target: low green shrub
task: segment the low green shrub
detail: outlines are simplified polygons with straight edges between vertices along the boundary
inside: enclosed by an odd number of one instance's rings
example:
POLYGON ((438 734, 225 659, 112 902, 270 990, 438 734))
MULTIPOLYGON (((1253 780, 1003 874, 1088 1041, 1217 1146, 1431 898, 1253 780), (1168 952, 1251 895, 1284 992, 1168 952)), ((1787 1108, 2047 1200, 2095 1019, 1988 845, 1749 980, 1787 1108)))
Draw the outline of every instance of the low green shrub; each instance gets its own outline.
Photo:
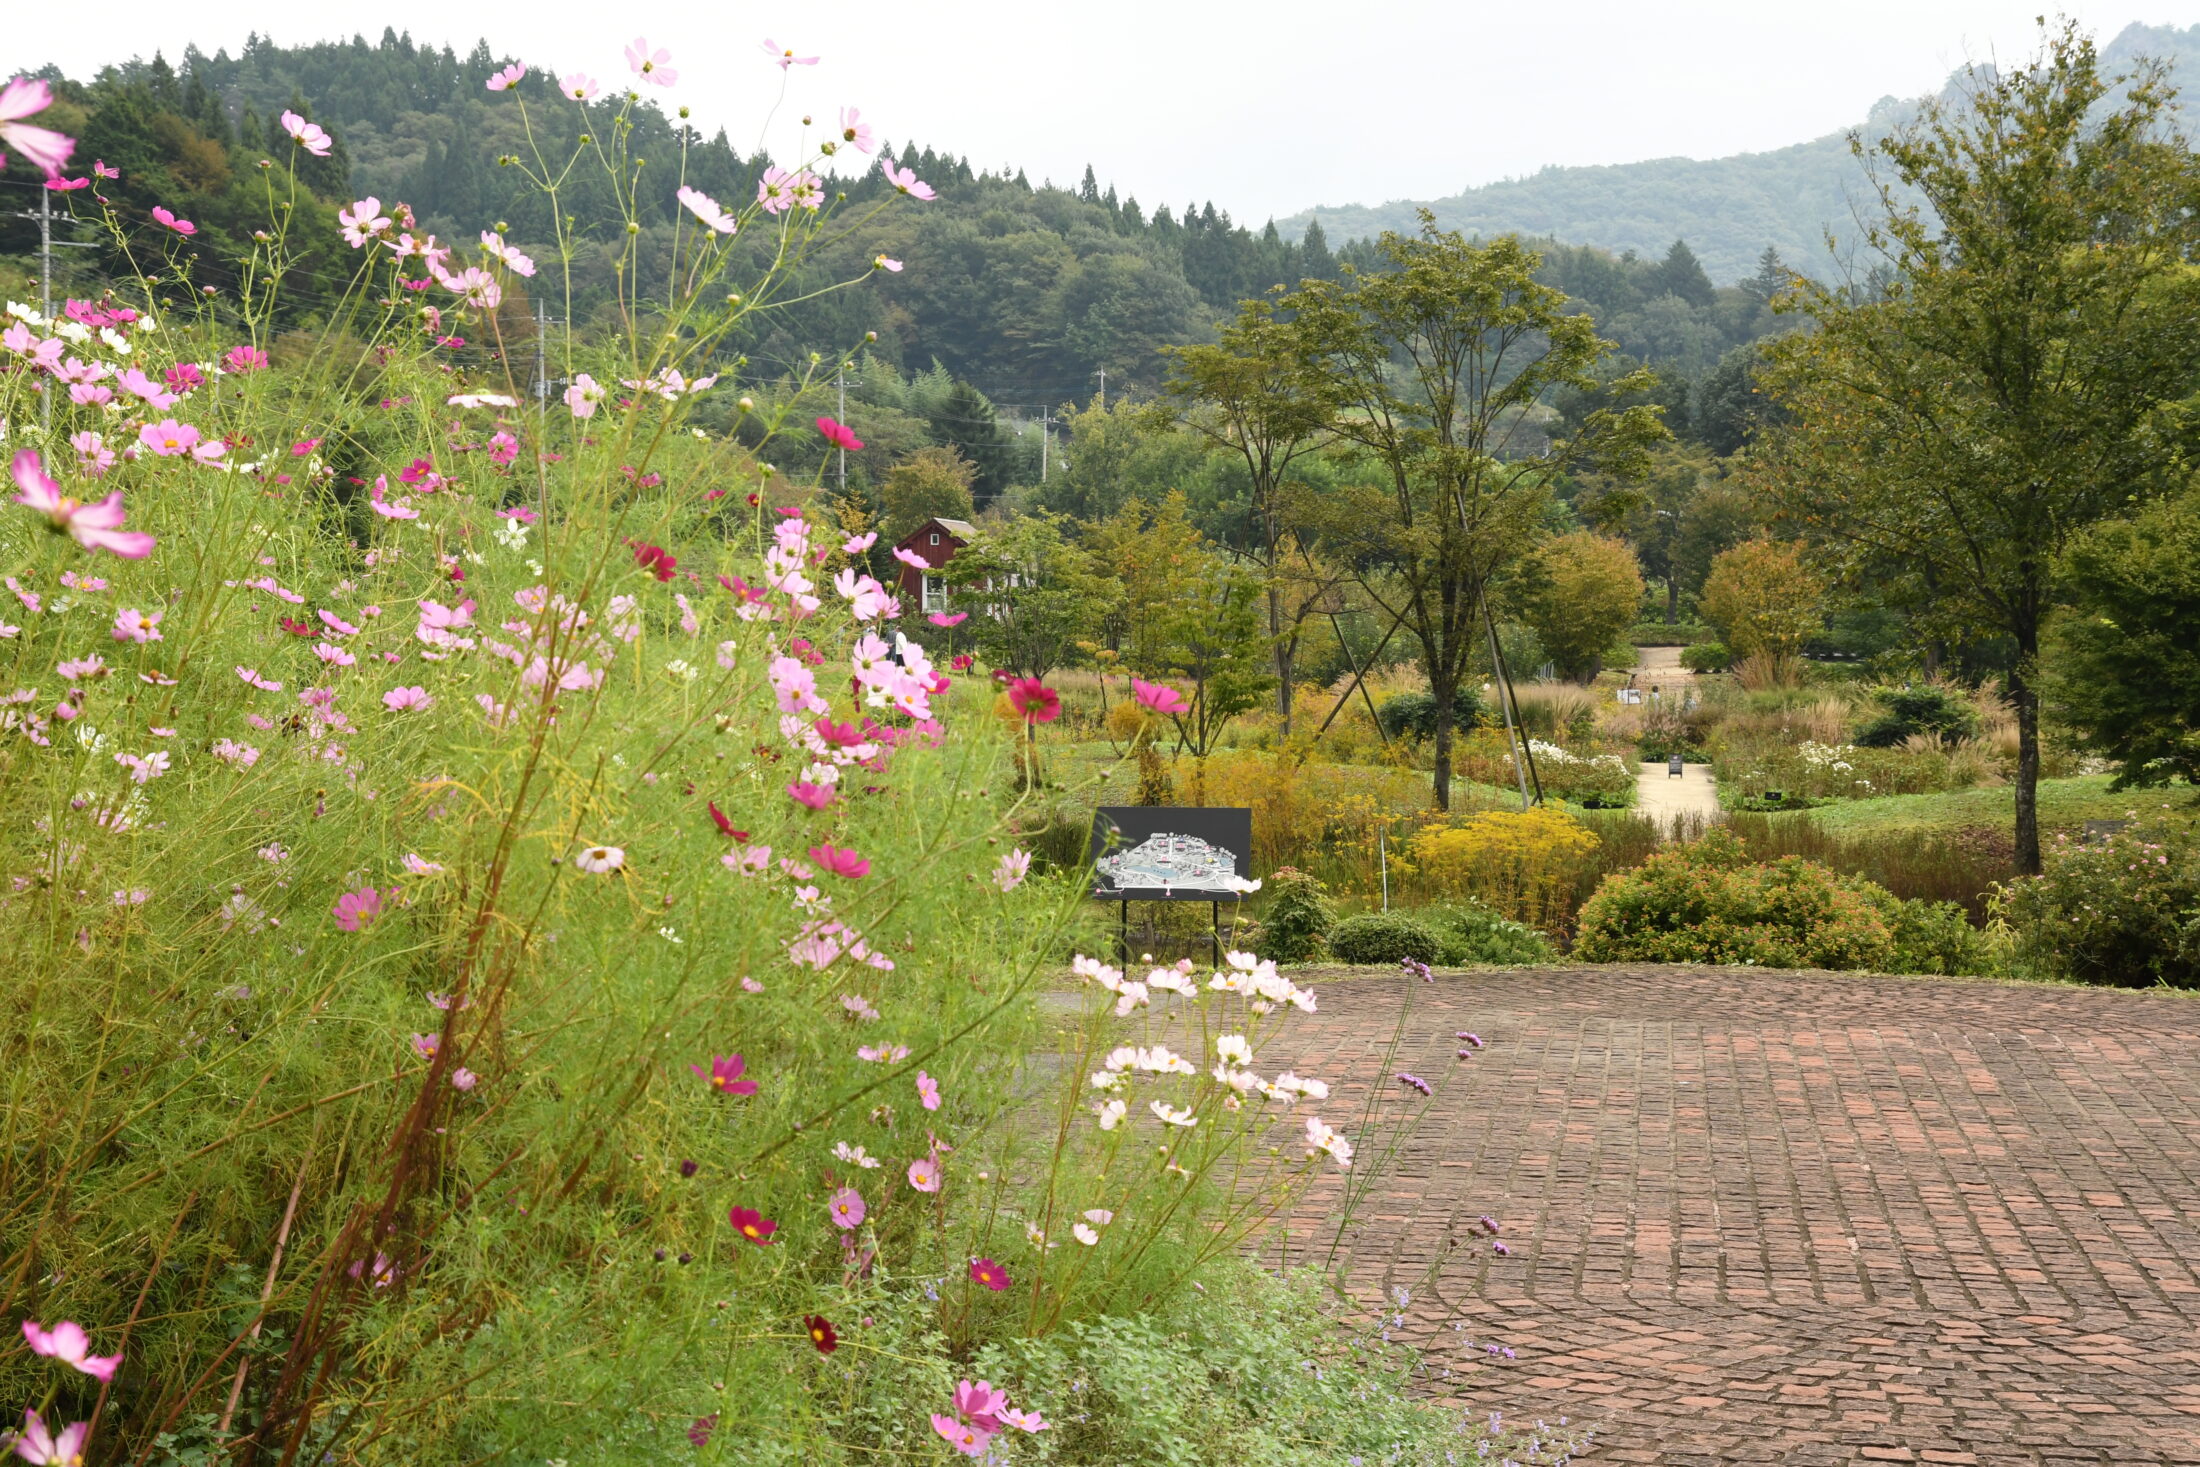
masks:
POLYGON ((1921 733, 1946 741, 1975 736, 1979 726, 1978 714, 1968 701, 1951 690, 1933 685, 1918 687, 1881 688, 1874 694, 1885 710, 1860 726, 1852 742, 1863 748, 1892 748, 1921 733))
POLYGON ((1895 899, 1892 931, 1895 949, 1892 969, 1902 973, 1957 975, 1983 973, 1993 968, 1984 934, 1972 924, 1963 906, 1957 902, 1895 899))
POLYGON ((1210 1267, 1205 1294, 1184 1297, 1167 1313, 1076 1322, 1042 1339, 1007 1339, 985 1347, 970 1372, 1004 1386, 1020 1407, 1042 1413, 1050 1428, 1017 1440, 1017 1463, 1141 1467, 1190 1467, 1219 1461, 1256 1467, 1358 1462, 1434 1467, 1451 1462, 1557 1463, 1587 1443, 1562 1430, 1531 1438, 1513 1429, 1493 1435, 1484 1420, 1417 1400, 1405 1389, 1415 1358, 1399 1346, 1346 1330, 1336 1315, 1336 1297, 1311 1270, 1278 1278, 1245 1261, 1210 1267))
POLYGON ((1703 673, 1723 672, 1731 665, 1734 659, 1732 652, 1723 642, 1702 642, 1684 648, 1680 660, 1682 665, 1694 672, 1703 673))
POLYGON ((2200 842, 2190 821, 2156 820, 2086 844, 2059 835, 2049 849, 2042 876, 2018 879, 1998 891, 1992 906, 2010 931, 2012 967, 2020 974, 2111 986, 2200 988, 2200 842))
POLYGON ((1338 923, 1329 936, 1329 949, 1338 962, 1357 965, 1392 965, 1408 960, 1432 964, 1443 961, 1444 942, 1436 930, 1426 923, 1399 911, 1357 914, 1338 923))
POLYGON ((1653 856, 1638 869, 1609 876, 1582 908, 1575 954, 1589 961, 1739 963, 1781 967, 1894 970, 1907 958, 1930 965, 1962 962, 1972 949, 1957 951, 1946 906, 1911 912, 1885 889, 1795 856, 1753 863, 1739 838, 1716 829, 1694 842, 1653 856))
POLYGON ((1276 869, 1266 881, 1271 897, 1261 917, 1259 940, 1262 954, 1278 962, 1304 962, 1319 954, 1336 922, 1336 912, 1326 895, 1327 885, 1309 873, 1287 866, 1276 869))
MULTIPOLYGON (((1430 692, 1413 691, 1395 694, 1385 699, 1376 710, 1377 722, 1389 736, 1425 740, 1434 738, 1436 702, 1430 692)), ((1474 729, 1481 721, 1480 693, 1476 688, 1463 685, 1455 691, 1452 707, 1454 733, 1461 733, 1474 729)))
POLYGON ((1419 909, 1415 916, 1435 929, 1443 945, 1440 962, 1446 966, 1488 965, 1520 966, 1554 962, 1557 955, 1549 939, 1535 928, 1507 918, 1477 903, 1419 909))
POLYGON ((1674 623, 1653 621, 1634 624, 1625 634, 1625 641, 1636 647, 1661 646, 1692 646, 1716 641, 1717 633, 1707 625, 1694 621, 1674 623))

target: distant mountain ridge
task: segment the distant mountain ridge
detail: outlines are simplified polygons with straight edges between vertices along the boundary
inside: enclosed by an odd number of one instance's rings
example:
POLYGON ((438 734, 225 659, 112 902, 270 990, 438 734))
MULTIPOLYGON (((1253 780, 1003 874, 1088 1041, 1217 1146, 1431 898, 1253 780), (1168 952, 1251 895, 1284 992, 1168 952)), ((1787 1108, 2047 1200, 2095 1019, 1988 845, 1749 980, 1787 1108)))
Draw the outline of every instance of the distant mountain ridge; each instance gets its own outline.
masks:
MULTIPOLYGON (((1824 277, 1836 269, 1826 245, 1829 232, 1839 253, 1854 245, 1857 210, 1871 203, 1870 185, 1842 132, 1778 149, 1708 160, 1665 158, 1618 165, 1547 167, 1533 175, 1470 188, 1446 198, 1367 205, 1319 206, 1277 221, 1278 230, 1293 238, 1317 220, 1333 243, 1416 229, 1418 209, 1428 208, 1442 227, 1480 236, 1517 233, 1660 258, 1676 238, 1686 240, 1713 281, 1730 282, 1750 275, 1768 244, 1793 268, 1824 277)), ((2144 55, 2170 59, 2195 92, 2185 100, 2188 116, 2200 107, 2200 25, 2183 28, 2132 23, 2101 49, 2104 65, 2113 71, 2144 55)), ((1889 96, 1877 103, 1861 126, 1868 135, 1897 123, 1912 105, 1889 96)))

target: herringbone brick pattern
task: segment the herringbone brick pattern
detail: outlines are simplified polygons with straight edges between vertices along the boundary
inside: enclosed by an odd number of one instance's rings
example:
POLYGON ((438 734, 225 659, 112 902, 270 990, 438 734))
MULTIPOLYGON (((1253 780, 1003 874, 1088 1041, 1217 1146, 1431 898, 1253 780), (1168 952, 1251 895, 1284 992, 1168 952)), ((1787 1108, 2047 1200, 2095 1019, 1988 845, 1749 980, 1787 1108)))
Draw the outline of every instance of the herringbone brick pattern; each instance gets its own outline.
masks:
MULTIPOLYGON (((1381 1119, 1361 1126, 1365 1161, 1420 1100, 1389 1077, 1402 1068, 1434 1082, 1437 1093, 1357 1213, 1352 1270, 1367 1292, 1412 1289, 1401 1332, 1430 1350, 1434 1387, 1485 1409, 1599 1425, 1590 1460, 1615 1464, 2200 1464, 2200 998, 1940 980, 1651 967, 1480 972, 1419 980, 1361 977, 1320 984, 1321 1019, 1297 1028, 1299 1050, 1262 1057, 1343 1083, 1323 1112, 1340 1126, 1366 1101, 1381 1119), (1496 1257, 1474 1220, 1496 1216, 1513 1256, 1496 1257), (1456 1030, 1475 1030, 1489 1047, 1459 1061, 1456 1030)), ((1294 1224, 1312 1234, 1336 1180, 1294 1224)))

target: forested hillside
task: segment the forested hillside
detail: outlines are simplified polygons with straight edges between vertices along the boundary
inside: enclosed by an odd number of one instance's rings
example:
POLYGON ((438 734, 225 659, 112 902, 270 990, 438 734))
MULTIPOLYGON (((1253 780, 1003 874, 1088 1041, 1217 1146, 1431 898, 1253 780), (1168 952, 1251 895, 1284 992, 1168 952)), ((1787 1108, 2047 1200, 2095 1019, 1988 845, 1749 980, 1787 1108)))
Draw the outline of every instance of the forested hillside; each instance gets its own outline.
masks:
MULTIPOLYGON (((1528 177, 1487 184, 1434 200, 1319 206, 1279 222, 1287 232, 1318 224, 1340 242, 1413 227, 1419 209, 1429 209, 1444 227, 1483 237, 1513 232, 1646 255, 1661 254, 1676 237, 1688 240, 1714 280, 1731 280, 1747 273, 1762 250, 1771 247, 1796 268, 1827 279, 1855 241, 1859 201, 1870 218, 1868 182, 1851 152, 1845 131, 1776 150, 1705 160, 1666 158, 1609 166, 1545 168, 1528 177)), ((2189 86, 2200 84, 2200 28, 2133 24, 2102 49, 2102 61, 2113 71, 2144 55, 2178 62, 2189 86)), ((1870 139, 1909 113, 1909 105, 1891 96, 1882 98, 1858 125, 1870 139)))
MULTIPOLYGON (((938 201, 856 230, 790 282, 790 294, 834 276, 861 275, 880 251, 906 262, 905 271, 775 317, 769 334, 742 344, 758 364, 789 368, 877 334, 876 357, 912 372, 936 363, 1001 406, 1037 410, 1093 397, 1104 370, 1110 390, 1149 394, 1164 375, 1159 347, 1204 339, 1241 299, 1306 278, 1332 278, 1340 266, 1318 222, 1248 228, 1211 203, 1148 207, 1089 172, 1075 188, 974 171, 964 159, 897 140, 880 145, 939 189, 938 201)), ((255 37, 241 52, 134 61, 82 82, 44 71, 58 86, 61 121, 80 139, 78 169, 100 157, 121 167, 122 180, 101 186, 139 220, 157 203, 197 222, 198 279, 218 285, 266 212, 257 163, 291 155, 273 120, 289 108, 328 128, 337 144, 329 159, 305 160, 301 175, 330 210, 357 195, 410 203, 430 230, 463 242, 502 220, 513 240, 540 257, 553 255, 547 202, 495 159, 528 150, 518 102, 524 99, 541 137, 564 140, 608 123, 610 96, 585 105, 557 95, 555 79, 536 65, 511 93, 487 92, 482 80, 512 59, 481 44, 464 56, 386 30, 382 37, 288 47, 255 37)), ((1694 377, 1770 327, 1763 292, 1713 284, 1759 274, 1758 247, 1739 268, 1705 267, 1670 235, 1635 260, 1586 249, 1554 249, 1545 276, 1574 294, 1630 356, 1694 377)), ((645 295, 659 288, 670 250, 676 177, 727 200, 751 195, 770 158, 743 155, 722 133, 707 138, 649 104, 638 109, 633 147, 663 186, 640 190, 645 295)), ((571 257, 573 292, 538 304, 585 325, 614 313, 614 252, 584 231, 571 257)), ((614 218, 606 178, 579 170, 562 206, 581 221, 614 218)), ((308 264, 322 279, 292 299, 302 311, 338 292, 349 264, 332 244, 308 264)), ((850 152, 839 184, 859 207, 887 192, 868 159, 850 152)), ((118 251, 64 251, 79 283, 124 272, 118 251)), ((36 227, 13 218, 0 228, 0 255, 34 249, 36 227)), ((1363 245, 1342 258, 1369 264, 1363 245)), ((61 237, 92 237, 73 225, 61 237)))

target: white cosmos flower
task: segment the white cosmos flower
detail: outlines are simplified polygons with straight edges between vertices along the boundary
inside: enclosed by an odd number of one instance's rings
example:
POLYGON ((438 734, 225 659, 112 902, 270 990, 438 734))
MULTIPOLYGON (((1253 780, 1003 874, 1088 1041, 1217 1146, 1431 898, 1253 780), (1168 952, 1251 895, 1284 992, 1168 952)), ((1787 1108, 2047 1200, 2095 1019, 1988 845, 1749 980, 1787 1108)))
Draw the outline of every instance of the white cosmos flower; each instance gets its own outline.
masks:
POLYGON ((1073 1225, 1072 1234, 1079 1243, 1089 1247, 1097 1244, 1099 1240, 1099 1235, 1097 1231, 1082 1221, 1073 1225))
POLYGON ((1340 1169, 1349 1169, 1353 1148, 1346 1140, 1316 1117, 1308 1117, 1306 1124, 1307 1153, 1309 1158, 1318 1153, 1326 1153, 1335 1159, 1340 1169))
POLYGON ((1251 1064, 1253 1056, 1248 1040, 1242 1035, 1225 1035, 1218 1039, 1216 1045, 1218 1056, 1227 1064, 1246 1066, 1251 1064))
POLYGON ((1173 1108, 1157 1100, 1149 1103, 1149 1108, 1155 1116, 1168 1125, 1188 1128, 1196 1125, 1196 1119, 1189 1108, 1173 1108))
POLYGON ((574 856, 574 864, 579 870, 592 874, 607 874, 622 868, 625 857, 623 849, 610 846, 593 846, 584 849, 574 856))
POLYGON ((1111 1132, 1123 1121, 1127 1113, 1127 1103, 1120 1099, 1111 1099, 1096 1107, 1095 1111, 1100 1129, 1111 1132))

